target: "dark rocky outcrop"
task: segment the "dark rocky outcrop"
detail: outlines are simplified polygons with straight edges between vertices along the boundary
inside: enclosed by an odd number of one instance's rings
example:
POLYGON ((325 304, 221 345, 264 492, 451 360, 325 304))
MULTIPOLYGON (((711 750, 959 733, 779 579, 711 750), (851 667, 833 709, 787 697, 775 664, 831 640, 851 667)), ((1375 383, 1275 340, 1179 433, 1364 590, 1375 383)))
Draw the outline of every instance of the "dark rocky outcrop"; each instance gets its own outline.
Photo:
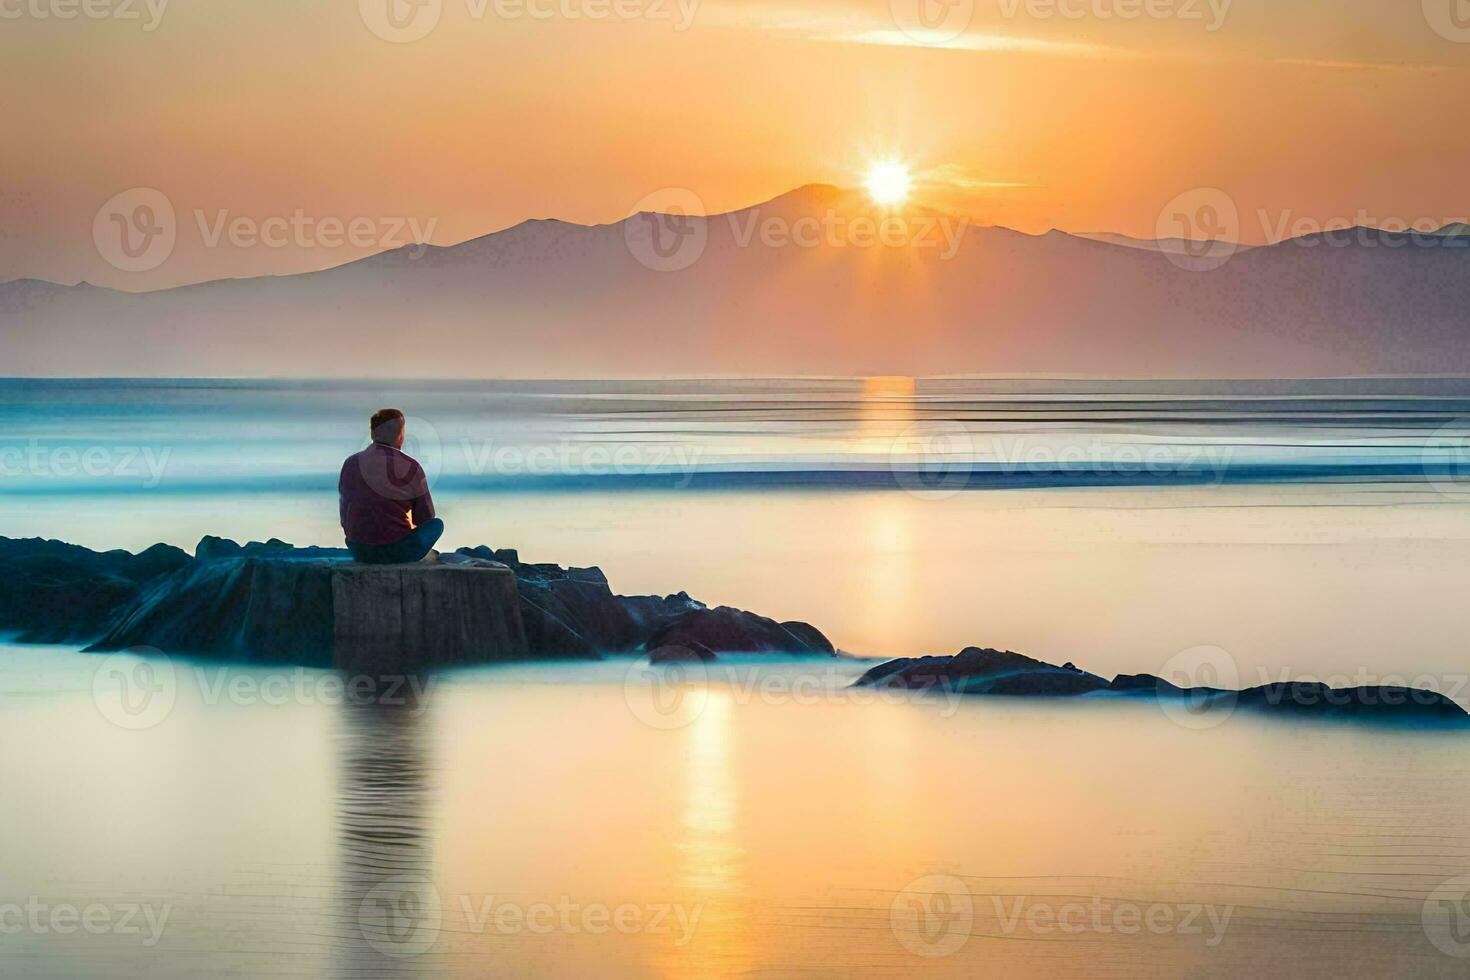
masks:
POLYGON ((459 563, 364 566, 338 557, 324 558, 271 549, 272 553, 197 561, 152 586, 121 611, 109 630, 91 649, 105 651, 148 645, 167 652, 214 656, 242 662, 286 663, 395 673, 410 669, 520 658, 526 653, 513 577, 504 565, 467 560, 459 563))
POLYGON ((49 643, 85 642, 99 635, 117 609, 135 598, 146 584, 193 561, 183 550, 159 543, 138 554, 120 550, 98 552, 63 542, 38 538, 16 539, 0 537, 0 627, 20 642, 49 643))
POLYGON ((1284 682, 1269 684, 1243 690, 1237 696, 1237 706, 1247 709, 1360 721, 1395 721, 1400 719, 1457 724, 1467 723, 1467 713, 1451 699, 1434 691, 1396 686, 1368 686, 1335 689, 1319 682, 1284 682))
POLYGON ((482 546, 460 549, 456 554, 482 559, 492 559, 506 564, 516 575, 529 651, 539 656, 594 657, 604 653, 634 652, 642 647, 660 626, 681 614, 705 607, 683 592, 667 596, 615 596, 604 573, 599 568, 564 568, 553 564, 521 562, 515 549, 493 550, 482 546))
POLYGON ((1120 674, 1110 682, 1067 663, 1061 668, 1014 652, 968 647, 957 655, 895 659, 872 667, 854 685, 985 695, 1109 698, 1118 697, 1179 700, 1195 712, 1245 710, 1300 717, 1431 725, 1470 725, 1470 715, 1450 698, 1430 690, 1388 686, 1337 688, 1314 682, 1278 682, 1238 691, 1212 687, 1183 688, 1150 674, 1120 674))
POLYGON ((667 646, 682 646, 691 648, 697 644, 719 653, 756 653, 833 654, 833 647, 818 630, 805 623, 783 624, 771 619, 730 607, 722 606, 714 608, 696 608, 680 614, 660 625, 646 641, 649 649, 667 646))
POLYGON ((812 625, 801 621, 785 621, 780 624, 785 630, 804 644, 806 651, 815 653, 836 654, 835 648, 828 638, 812 625))
MULTIPOLYGON (((341 569, 356 566, 344 548, 297 548, 278 538, 245 544, 208 535, 197 544, 195 558, 177 548, 159 544, 138 555, 120 551, 101 553, 56 541, 0 539, 0 571, 7 586, 0 594, 0 629, 25 642, 93 642, 98 651, 141 645, 176 652, 231 658, 322 665, 334 662, 334 610, 343 603, 341 569)), ((448 568, 509 571, 514 584, 518 642, 488 639, 481 660, 504 655, 587 658, 679 646, 699 657, 713 649, 799 653, 831 651, 831 646, 817 629, 802 623, 781 623, 735 609, 710 610, 683 591, 665 596, 618 596, 600 569, 522 562, 516 550, 481 547, 443 556, 440 563, 448 568)), ((436 621, 456 620, 476 601, 460 579, 425 588, 418 574, 404 595, 422 595, 436 611, 436 621)), ((355 618, 377 621, 376 610, 369 608, 355 618)))
POLYGON ((956 655, 903 658, 878 665, 860 677, 856 684, 925 690, 936 687, 961 693, 1011 695, 1068 696, 1108 689, 1108 681, 1070 665, 1059 667, 1017 653, 986 648, 968 647, 956 655))

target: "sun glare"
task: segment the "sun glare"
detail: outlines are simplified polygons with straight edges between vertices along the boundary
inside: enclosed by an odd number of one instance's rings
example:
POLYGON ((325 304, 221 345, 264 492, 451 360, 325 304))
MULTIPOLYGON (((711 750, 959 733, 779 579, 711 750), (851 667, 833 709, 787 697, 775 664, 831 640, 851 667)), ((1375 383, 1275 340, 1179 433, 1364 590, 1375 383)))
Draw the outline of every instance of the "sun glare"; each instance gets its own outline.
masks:
POLYGON ((907 196, 910 189, 911 180, 908 168, 900 162, 889 160, 875 163, 870 168, 865 180, 866 191, 876 203, 888 205, 901 203, 907 196))

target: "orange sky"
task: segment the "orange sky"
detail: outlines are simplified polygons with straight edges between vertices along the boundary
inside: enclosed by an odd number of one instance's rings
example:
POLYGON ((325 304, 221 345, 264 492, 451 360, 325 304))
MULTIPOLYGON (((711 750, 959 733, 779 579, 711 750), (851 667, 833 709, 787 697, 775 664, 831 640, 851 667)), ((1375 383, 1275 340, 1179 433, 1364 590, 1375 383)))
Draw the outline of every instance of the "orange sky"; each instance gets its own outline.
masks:
POLYGON ((392 0, 414 40, 398 39, 378 0, 87 0, 96 15, 59 18, 84 0, 0 0, 0 88, 6 134, 0 145, 0 280, 28 276, 144 289, 207 278, 328 266, 374 250, 297 232, 281 247, 210 238, 222 218, 367 219, 373 243, 400 244, 406 218, 444 245, 540 215, 589 222, 619 219, 646 195, 669 186, 689 188, 712 210, 735 208, 812 181, 857 185, 870 158, 897 155, 919 173, 924 202, 1025 230, 1115 231, 1152 238, 1161 207, 1182 190, 1222 187, 1240 207, 1242 239, 1259 242, 1294 221, 1463 219, 1470 150, 1470 27, 1435 11, 1436 0, 815 0, 417 0, 392 0), (177 212, 178 244, 160 268, 127 274, 104 262, 93 244, 92 217, 112 195, 138 186, 162 191, 177 212), (927 8, 938 30, 925 34, 916 16, 927 8))

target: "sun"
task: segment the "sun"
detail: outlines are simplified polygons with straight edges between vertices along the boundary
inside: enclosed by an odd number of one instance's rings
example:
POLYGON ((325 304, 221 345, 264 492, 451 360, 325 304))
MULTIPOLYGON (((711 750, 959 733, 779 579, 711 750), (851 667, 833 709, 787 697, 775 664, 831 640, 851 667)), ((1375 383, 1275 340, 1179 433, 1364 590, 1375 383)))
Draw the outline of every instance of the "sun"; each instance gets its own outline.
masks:
POLYGON ((907 166, 893 159, 875 162, 869 169, 865 179, 865 186, 870 197, 878 204, 889 205, 902 203, 909 193, 911 182, 911 177, 907 166))

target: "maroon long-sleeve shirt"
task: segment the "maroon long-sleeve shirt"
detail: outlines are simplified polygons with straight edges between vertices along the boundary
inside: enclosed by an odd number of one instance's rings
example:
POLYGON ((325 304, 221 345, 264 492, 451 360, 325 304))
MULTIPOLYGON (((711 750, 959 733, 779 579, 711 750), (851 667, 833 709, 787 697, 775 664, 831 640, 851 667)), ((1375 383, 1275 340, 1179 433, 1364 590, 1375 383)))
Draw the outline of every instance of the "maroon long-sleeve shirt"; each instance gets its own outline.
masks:
POLYGON ((435 511, 425 473, 417 461, 392 446, 375 443, 362 451, 347 458, 342 467, 339 479, 339 503, 340 521, 348 541, 362 544, 379 545, 396 543, 406 537, 413 528, 433 518, 435 511))

